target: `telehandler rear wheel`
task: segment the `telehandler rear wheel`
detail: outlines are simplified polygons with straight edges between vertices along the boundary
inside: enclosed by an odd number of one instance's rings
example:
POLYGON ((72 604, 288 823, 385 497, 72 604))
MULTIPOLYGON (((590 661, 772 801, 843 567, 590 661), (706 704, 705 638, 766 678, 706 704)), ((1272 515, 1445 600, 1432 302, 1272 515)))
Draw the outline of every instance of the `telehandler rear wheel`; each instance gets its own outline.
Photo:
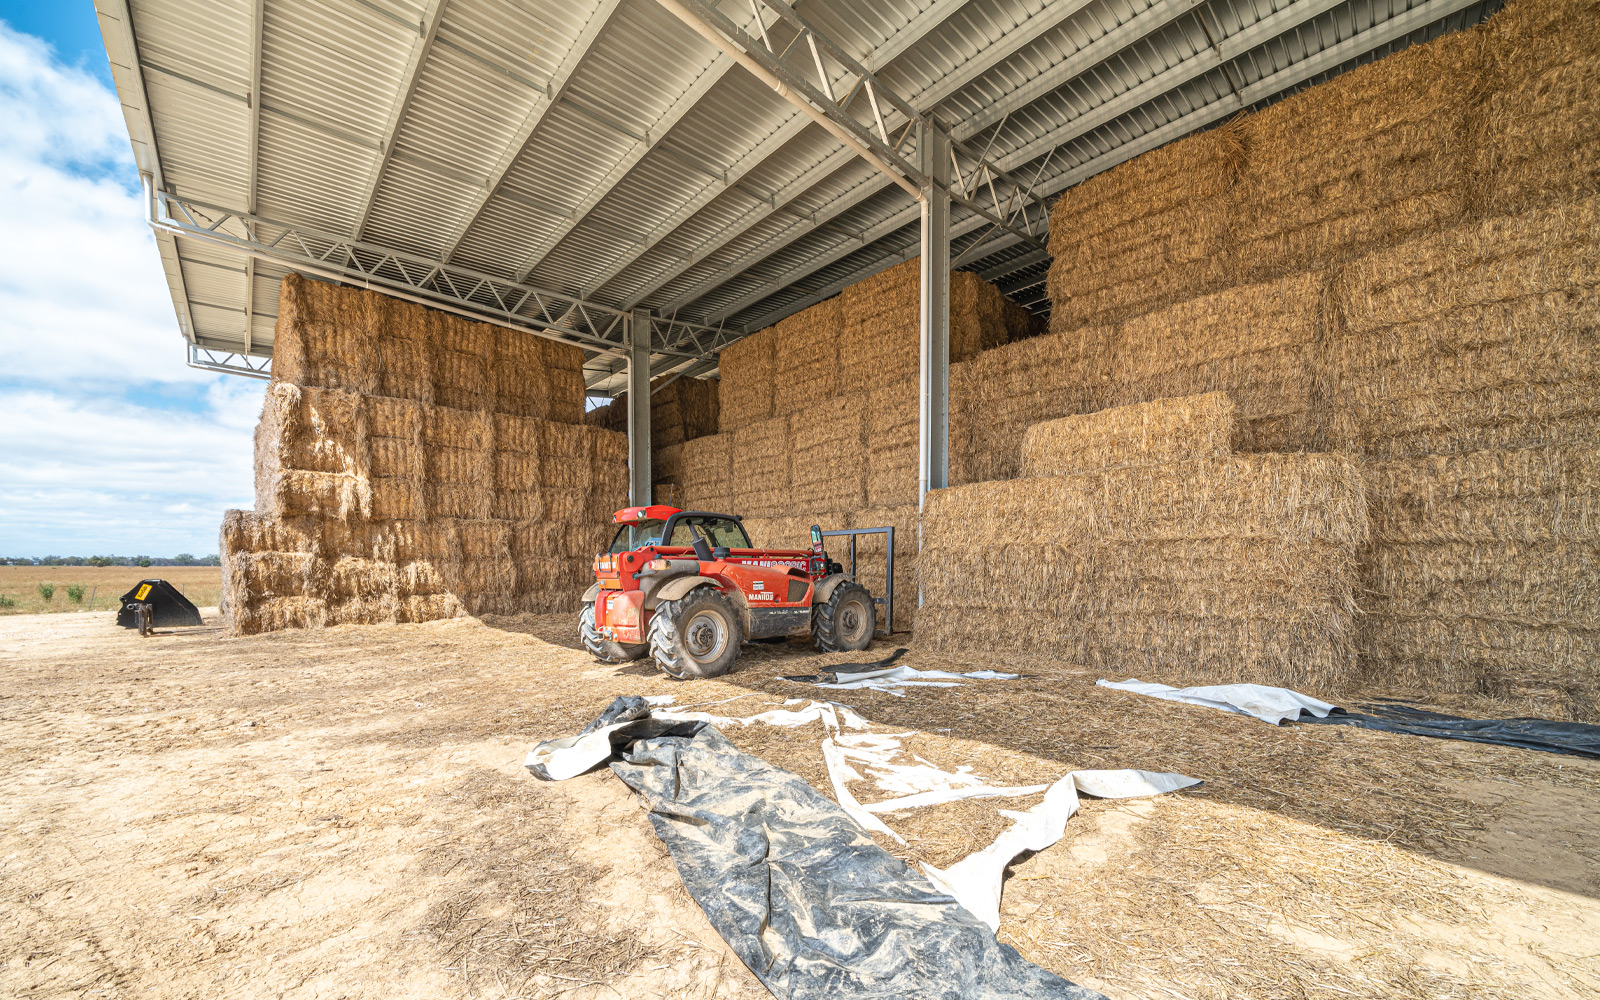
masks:
POLYGON ((580 634, 582 643, 585 649, 601 662, 616 663, 634 661, 644 656, 649 648, 648 644, 625 644, 605 639, 599 632, 595 623, 594 604, 586 603, 580 615, 580 634))
POLYGON ((676 601, 664 602, 655 609, 649 625, 649 646, 659 668, 670 676, 683 680, 719 676, 729 671, 738 655, 742 638, 739 616, 732 603, 723 593, 709 585, 701 585, 676 601))
POLYGON ((815 647, 822 652, 857 651, 865 649, 870 645, 876 626, 876 611, 871 595, 864 587, 854 583, 844 583, 836 588, 827 601, 814 607, 812 628, 815 647))

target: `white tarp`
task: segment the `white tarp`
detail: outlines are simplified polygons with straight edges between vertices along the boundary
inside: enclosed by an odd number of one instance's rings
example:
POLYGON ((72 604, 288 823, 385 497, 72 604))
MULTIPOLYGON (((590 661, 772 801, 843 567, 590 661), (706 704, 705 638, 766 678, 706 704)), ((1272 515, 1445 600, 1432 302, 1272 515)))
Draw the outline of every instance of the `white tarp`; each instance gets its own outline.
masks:
POLYGON ((1279 725, 1285 720, 1297 720, 1302 712, 1322 719, 1335 710, 1337 706, 1289 689, 1252 684, 1239 684, 1177 688, 1168 685, 1141 682, 1135 679, 1118 682, 1099 679, 1098 686, 1145 695, 1166 700, 1188 703, 1255 717, 1270 724, 1279 725))
POLYGON ((937 670, 920 670, 905 665, 883 669, 853 673, 839 673, 835 682, 817 682, 816 687, 839 690, 871 689, 903 697, 903 689, 909 687, 957 687, 970 680, 1015 680, 1021 675, 986 670, 963 673, 937 670))

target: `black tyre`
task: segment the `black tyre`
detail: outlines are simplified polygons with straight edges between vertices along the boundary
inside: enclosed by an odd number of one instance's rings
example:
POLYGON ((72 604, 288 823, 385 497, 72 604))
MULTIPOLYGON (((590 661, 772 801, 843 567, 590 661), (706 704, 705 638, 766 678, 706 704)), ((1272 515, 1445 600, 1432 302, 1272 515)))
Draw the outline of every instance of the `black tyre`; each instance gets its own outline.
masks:
POLYGON ((876 628, 876 611, 871 595, 864 587, 854 583, 843 583, 834 590, 827 601, 816 606, 813 615, 812 629, 814 644, 821 652, 856 651, 866 649, 871 643, 876 628))
POLYGON ((742 630, 738 613, 731 601, 717 589, 703 584, 676 601, 662 603, 655 610, 649 626, 649 645, 658 667, 670 676, 680 679, 715 677, 727 673, 738 655, 742 638, 742 630))
POLYGON ((586 602, 580 614, 580 634, 582 643, 585 649, 601 662, 616 663, 634 661, 644 656, 648 649, 648 644, 624 644, 605 639, 599 632, 595 623, 594 605, 586 602))

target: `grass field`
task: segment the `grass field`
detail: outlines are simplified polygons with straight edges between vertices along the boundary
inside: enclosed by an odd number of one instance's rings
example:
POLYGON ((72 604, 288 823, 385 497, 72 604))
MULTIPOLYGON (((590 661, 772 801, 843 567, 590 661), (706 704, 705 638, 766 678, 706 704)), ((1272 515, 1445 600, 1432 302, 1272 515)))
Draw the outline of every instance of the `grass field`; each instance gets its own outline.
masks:
POLYGON ((116 600, 144 578, 166 579, 199 607, 217 606, 221 592, 221 569, 215 566, 115 567, 59 566, 0 566, 0 596, 16 602, 8 607, 0 600, 0 615, 84 611, 91 610, 90 601, 93 597, 93 611, 114 608, 116 600), (80 584, 84 589, 83 600, 76 602, 70 599, 66 588, 80 584), (45 601, 37 588, 40 583, 53 584, 55 589, 52 599, 45 601))

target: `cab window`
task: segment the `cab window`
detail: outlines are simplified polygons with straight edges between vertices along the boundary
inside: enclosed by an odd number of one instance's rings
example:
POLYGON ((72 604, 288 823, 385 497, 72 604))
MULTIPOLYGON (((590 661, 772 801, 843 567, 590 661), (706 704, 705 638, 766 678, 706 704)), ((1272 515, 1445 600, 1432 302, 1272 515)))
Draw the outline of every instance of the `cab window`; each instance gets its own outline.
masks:
POLYGON ((622 525, 618 528, 607 553, 613 555, 636 550, 648 545, 659 545, 665 521, 657 519, 650 519, 622 525))
POLYGON ((693 547, 694 535, 690 527, 691 523, 706 540, 711 547, 751 548, 747 534, 740 523, 730 518, 697 516, 693 517, 679 517, 674 523, 670 546, 693 547))

